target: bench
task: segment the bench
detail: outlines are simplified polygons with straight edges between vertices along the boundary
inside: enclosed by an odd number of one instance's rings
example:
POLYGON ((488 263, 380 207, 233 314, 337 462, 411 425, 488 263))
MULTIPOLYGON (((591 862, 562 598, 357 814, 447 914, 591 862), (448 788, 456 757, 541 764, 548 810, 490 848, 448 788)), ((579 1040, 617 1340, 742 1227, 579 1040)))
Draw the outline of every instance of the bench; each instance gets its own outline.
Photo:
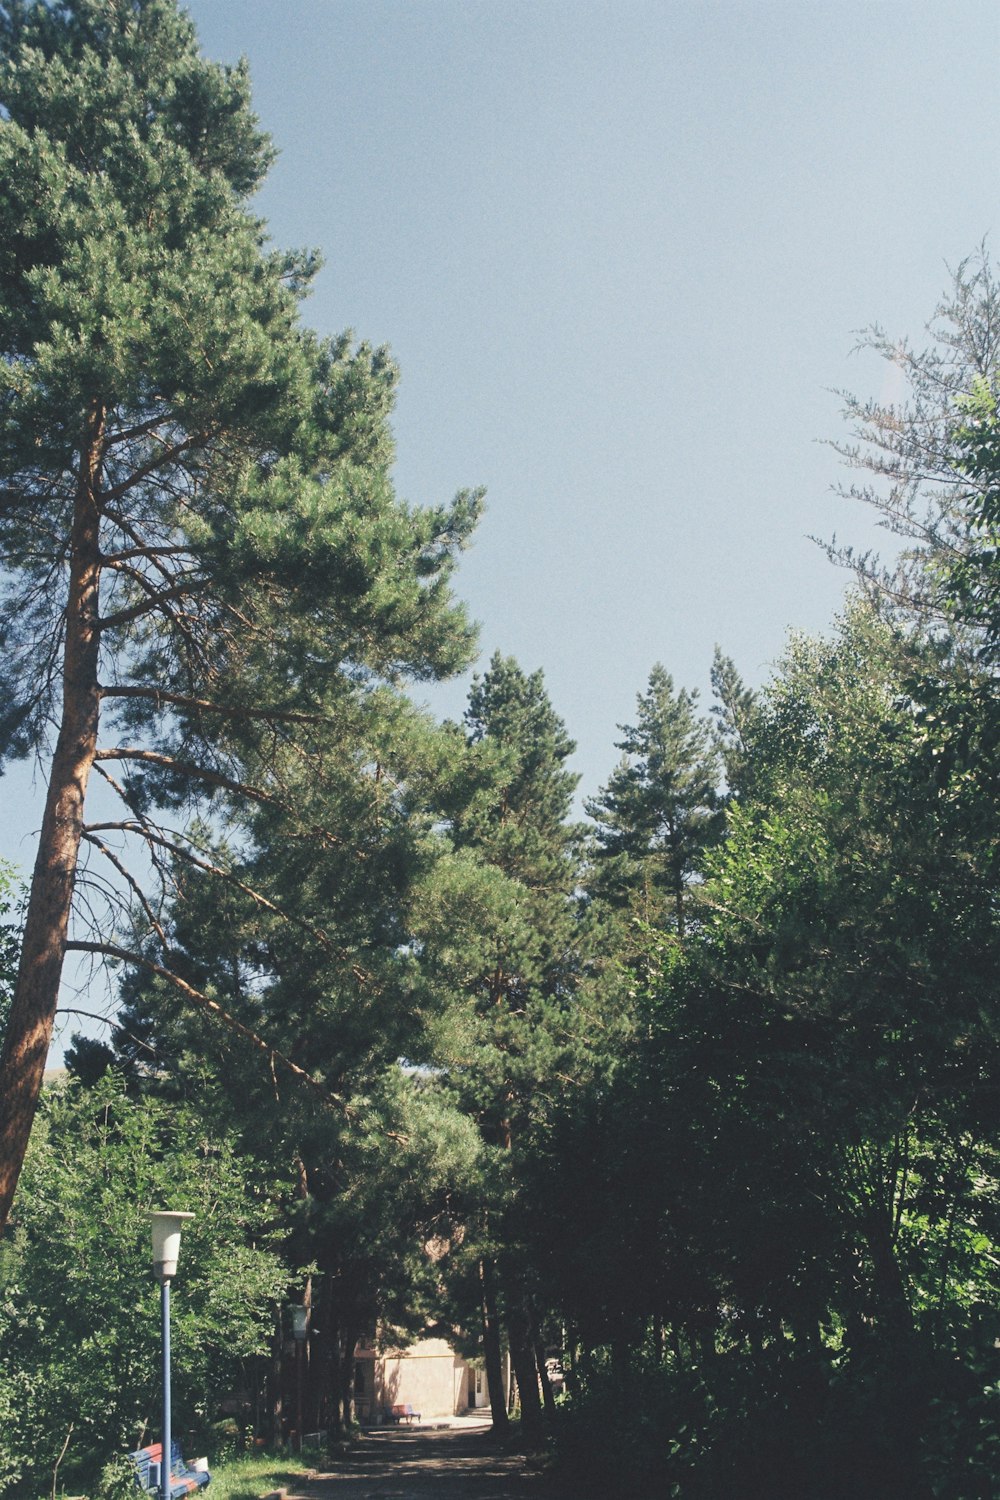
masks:
MULTIPOLYGON (((209 1470, 192 1468, 184 1460, 178 1443, 174 1441, 171 1445, 171 1468, 170 1491, 171 1499, 188 1495, 208 1485, 210 1478, 209 1470)), ((142 1490, 150 1494, 159 1494, 161 1487, 162 1443, 157 1443, 128 1454, 135 1470, 136 1482, 142 1490)))
POLYGON ((414 1409, 411 1404, 401 1404, 393 1405, 391 1409, 392 1420, 397 1423, 404 1420, 411 1424, 413 1420, 421 1420, 421 1414, 414 1409))

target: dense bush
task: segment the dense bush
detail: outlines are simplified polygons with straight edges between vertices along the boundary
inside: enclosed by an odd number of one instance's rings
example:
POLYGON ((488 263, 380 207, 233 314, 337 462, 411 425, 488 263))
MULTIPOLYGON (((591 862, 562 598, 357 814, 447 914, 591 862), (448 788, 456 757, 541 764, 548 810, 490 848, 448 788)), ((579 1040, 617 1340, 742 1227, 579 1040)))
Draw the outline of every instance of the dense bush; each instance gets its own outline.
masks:
POLYGON ((558 1468, 568 1492, 614 1499, 644 1493, 684 1500, 715 1500, 726 1494, 743 1500, 858 1500, 992 1500, 1000 1460, 1000 1356, 994 1348, 963 1360, 936 1358, 922 1341, 914 1345, 912 1360, 904 1367, 875 1341, 849 1356, 826 1349, 804 1358, 790 1342, 782 1349, 763 1350, 755 1359, 733 1350, 695 1371, 648 1357, 635 1363, 625 1383, 609 1361, 594 1360, 581 1372, 574 1397, 562 1408, 557 1433, 558 1468))
POLYGON ((46 1095, 20 1188, 16 1224, 0 1252, 0 1493, 29 1496, 49 1489, 64 1444, 59 1483, 76 1490, 94 1482, 110 1457, 138 1446, 159 1428, 159 1293, 151 1271, 149 1209, 167 1207, 191 1209, 196 1213, 185 1234, 173 1308, 172 1336, 175 1432, 203 1435, 219 1398, 251 1381, 253 1361, 268 1350, 272 1300, 282 1292, 287 1274, 269 1241, 267 1224, 273 1210, 265 1184, 254 1179, 226 1142, 207 1138, 204 1128, 181 1108, 130 1099, 112 1074, 90 1091, 72 1082, 46 1095))

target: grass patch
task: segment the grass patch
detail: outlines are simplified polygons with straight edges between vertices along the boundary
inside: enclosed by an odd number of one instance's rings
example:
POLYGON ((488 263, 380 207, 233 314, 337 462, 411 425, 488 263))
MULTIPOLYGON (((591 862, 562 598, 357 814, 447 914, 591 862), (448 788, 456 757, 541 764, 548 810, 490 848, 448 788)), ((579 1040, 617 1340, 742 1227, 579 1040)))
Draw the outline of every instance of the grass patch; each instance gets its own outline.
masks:
POLYGON ((312 1466, 307 1459, 293 1454, 265 1454, 248 1455, 211 1465, 211 1483, 205 1495, 208 1500, 256 1500, 269 1491, 281 1488, 294 1488, 312 1466))

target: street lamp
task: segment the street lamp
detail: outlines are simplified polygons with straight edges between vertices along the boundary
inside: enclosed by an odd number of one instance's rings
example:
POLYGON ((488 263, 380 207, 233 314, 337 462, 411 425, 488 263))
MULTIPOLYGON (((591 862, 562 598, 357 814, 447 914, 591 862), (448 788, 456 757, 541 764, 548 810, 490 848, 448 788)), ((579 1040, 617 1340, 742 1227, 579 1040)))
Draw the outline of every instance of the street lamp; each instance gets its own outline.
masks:
POLYGON ((302 1452, 303 1420, 303 1376, 302 1372, 303 1348, 308 1333, 309 1309, 308 1304, 289 1304, 293 1336, 296 1348, 297 1392, 297 1411, 296 1415, 299 1452, 302 1452))
POLYGON ((160 1474, 160 1500, 171 1500, 171 1451, 172 1447, 170 1371, 170 1282, 177 1269, 182 1223, 195 1217, 191 1212, 151 1211, 153 1264, 154 1273, 161 1287, 162 1379, 162 1454, 160 1474))

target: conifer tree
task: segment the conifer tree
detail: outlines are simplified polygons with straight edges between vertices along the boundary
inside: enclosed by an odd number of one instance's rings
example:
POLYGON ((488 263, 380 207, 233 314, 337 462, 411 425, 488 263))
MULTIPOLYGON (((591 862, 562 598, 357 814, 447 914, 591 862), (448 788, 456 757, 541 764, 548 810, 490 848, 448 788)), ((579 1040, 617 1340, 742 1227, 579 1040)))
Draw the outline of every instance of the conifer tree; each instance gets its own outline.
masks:
MULTIPOLYGON (((0 1229, 7 1216, 38 1097, 67 947, 122 957, 111 913, 84 937, 70 927, 82 847, 112 870, 143 910, 152 938, 164 938, 155 900, 128 869, 127 844, 142 840, 155 862, 192 853, 184 838, 157 823, 156 809, 261 805, 288 816, 289 836, 306 837, 284 767, 321 757, 325 720, 340 699, 385 675, 449 673, 471 653, 471 627, 448 593, 448 570, 477 517, 477 495, 431 510, 410 510, 396 501, 388 475, 394 368, 385 352, 314 336, 298 323, 298 306, 318 266, 314 255, 276 253, 247 205, 272 156, 251 111, 245 67, 221 68, 199 56, 191 23, 172 0, 67 0, 57 6, 7 0, 0 12, 0 542, 4 563, 1 753, 50 755, 49 785, 25 926, 20 972, 0 1062, 0 1229), (122 814, 87 825, 83 803, 92 770, 123 799, 122 814)), ((180 984, 189 1003, 207 1004, 206 997, 180 984)))
POLYGON ((425 926, 424 959, 464 1000, 465 1011, 455 1018, 446 1078, 481 1131, 494 1170, 484 1181, 478 1221, 469 1225, 469 1240, 477 1245, 488 1381, 497 1430, 507 1423, 500 1395, 500 1323, 505 1324, 527 1428, 540 1423, 538 1380, 545 1372, 536 1355, 537 1313, 522 1220, 521 1171, 544 1113, 573 1040, 570 1020, 582 978, 582 947, 577 898, 580 831, 569 819, 577 776, 565 766, 574 746, 549 700, 541 672, 526 674, 514 660, 496 653, 484 675, 474 681, 465 718, 466 777, 455 785, 449 813, 456 858, 440 866, 429 889, 428 916, 454 888, 455 868, 464 880, 460 921, 425 926))
POLYGON ((300 791, 299 811, 324 830, 321 842, 286 837, 286 820, 267 807, 253 809, 241 829, 242 856, 200 829, 201 864, 173 859, 173 898, 162 917, 176 976, 217 1002, 248 1032, 264 1036, 337 1104, 316 1109, 314 1090, 287 1087, 281 1075, 261 1066, 244 1033, 218 1033, 209 1016, 176 1008, 169 983, 138 969, 125 975, 115 1048, 76 1046, 69 1064, 81 1076, 115 1061, 141 1095, 192 1098, 213 1131, 225 1122, 245 1153, 261 1161, 281 1181, 285 1200, 280 1212, 290 1264, 317 1268, 306 1289, 314 1321, 324 1331, 306 1367, 302 1398, 310 1427, 338 1428, 349 1420, 356 1343, 377 1326, 420 1331, 435 1273, 424 1246, 449 1238, 449 1203, 474 1168, 481 1142, 477 1127, 436 1081, 433 1030, 452 996, 422 974, 410 919, 446 845, 425 805, 458 747, 453 737, 388 686, 361 703, 342 705, 337 724, 328 727, 323 774, 300 791), (224 884, 212 872, 222 865, 235 877, 224 884))
POLYGON ((483 1122, 499 1144, 506 1146, 516 1125, 512 1113, 526 1092, 518 1076, 519 1059, 531 1074, 533 1042, 540 1033, 534 1023, 548 1006, 571 994, 575 978, 577 929, 574 894, 577 872, 578 829, 568 821, 577 776, 564 765, 575 747, 550 704, 541 673, 525 674, 514 660, 496 653, 483 677, 474 681, 464 719, 472 773, 465 802, 452 815, 453 838, 459 851, 472 851, 494 876, 497 920, 482 934, 484 941, 465 989, 493 1047, 503 1051, 506 1074, 497 1093, 492 1079, 484 1078, 483 1122))
POLYGON ((717 647, 714 655, 711 682, 715 701, 712 708, 728 791, 732 795, 739 795, 750 772, 749 747, 756 705, 756 696, 745 684, 732 660, 717 647))
POLYGON ((903 622, 938 634, 954 657, 974 664, 983 638, 983 621, 969 609, 963 588, 996 553, 982 529, 984 488, 989 488, 989 476, 979 471, 969 444, 968 401, 994 398, 1000 386, 1000 281, 984 247, 956 267, 949 288, 926 325, 927 343, 890 336, 879 324, 865 330, 860 346, 880 356, 902 378, 903 396, 888 404, 841 391, 849 437, 831 445, 860 477, 840 492, 873 508, 880 526, 898 540, 890 560, 884 564, 876 554, 831 545, 834 560, 852 567, 863 589, 903 622))
POLYGON ((652 668, 646 692, 638 696, 636 725, 621 726, 623 759, 597 797, 588 802, 587 811, 597 822, 593 891, 610 905, 650 924, 684 934, 686 890, 704 851, 721 837, 723 816, 718 791, 721 757, 709 723, 696 712, 697 692, 675 691, 672 679, 659 663, 652 668))

